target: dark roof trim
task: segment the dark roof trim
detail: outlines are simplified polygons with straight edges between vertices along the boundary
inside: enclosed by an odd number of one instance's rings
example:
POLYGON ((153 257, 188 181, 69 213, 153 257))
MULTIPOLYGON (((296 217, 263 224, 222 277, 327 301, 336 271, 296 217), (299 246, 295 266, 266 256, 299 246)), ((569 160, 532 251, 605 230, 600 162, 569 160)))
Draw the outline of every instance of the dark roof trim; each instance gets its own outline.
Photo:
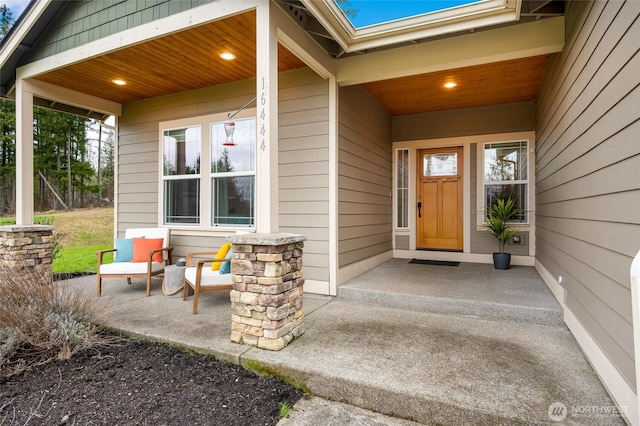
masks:
MULTIPOLYGON (((56 18, 64 7, 66 2, 62 1, 51 1, 42 14, 33 24, 33 25, 25 35, 0 69, 0 97, 7 97, 7 95, 15 83, 16 77, 16 69, 25 64, 33 46, 36 46, 40 38, 47 33, 48 26, 52 25, 56 18)), ((23 24, 30 11, 36 6, 39 0, 31 0, 30 2, 0 44, 0 49, 4 49, 12 38, 15 37, 18 30, 23 24)))

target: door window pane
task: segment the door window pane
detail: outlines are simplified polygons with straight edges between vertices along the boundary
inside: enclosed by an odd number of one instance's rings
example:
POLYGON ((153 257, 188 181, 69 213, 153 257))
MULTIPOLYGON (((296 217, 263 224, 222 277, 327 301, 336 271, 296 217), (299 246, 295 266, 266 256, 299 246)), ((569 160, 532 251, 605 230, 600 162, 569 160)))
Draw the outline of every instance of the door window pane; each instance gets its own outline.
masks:
POLYGON ((457 175, 457 152, 451 152, 449 153, 425 154, 423 156, 423 176, 453 176, 457 175))

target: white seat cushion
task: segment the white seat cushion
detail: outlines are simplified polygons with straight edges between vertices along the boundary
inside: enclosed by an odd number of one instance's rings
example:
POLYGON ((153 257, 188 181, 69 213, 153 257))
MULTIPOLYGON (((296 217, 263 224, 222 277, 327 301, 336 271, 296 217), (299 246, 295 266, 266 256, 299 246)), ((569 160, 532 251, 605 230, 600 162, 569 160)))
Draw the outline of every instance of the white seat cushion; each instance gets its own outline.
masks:
MULTIPOLYGON (((210 267, 206 263, 202 269, 201 283, 201 287, 213 287, 218 286, 231 285, 232 281, 231 274, 220 274, 219 271, 212 271, 210 267)), ((195 285, 196 281, 196 275, 197 267, 187 267, 185 270, 185 279, 191 283, 195 285)))
MULTIPOLYGON (((115 263, 104 264, 100 265, 100 274, 120 274, 124 275, 129 274, 145 274, 147 271, 147 262, 119 262, 115 263)), ((151 266, 152 272, 163 270, 165 265, 161 262, 152 262, 151 266)))

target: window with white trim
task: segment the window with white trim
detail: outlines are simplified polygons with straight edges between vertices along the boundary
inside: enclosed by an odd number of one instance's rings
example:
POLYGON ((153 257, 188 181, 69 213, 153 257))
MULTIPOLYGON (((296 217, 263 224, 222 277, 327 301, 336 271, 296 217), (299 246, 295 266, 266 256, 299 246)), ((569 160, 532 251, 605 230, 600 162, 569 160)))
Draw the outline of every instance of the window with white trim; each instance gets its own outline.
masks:
POLYGON ((195 225, 200 224, 200 190, 201 132, 201 126, 192 126, 182 128, 163 130, 163 190, 164 194, 163 221, 166 224, 195 225))
POLYGON ((255 170, 256 121, 254 117, 235 121, 234 139, 237 145, 229 147, 224 145, 226 138, 224 123, 211 123, 211 189, 212 211, 211 225, 215 227, 222 226, 255 226, 255 170))
POLYGON ((255 226, 256 206, 256 124, 255 111, 246 110, 235 121, 235 130, 232 144, 227 139, 224 123, 227 114, 219 114, 176 120, 160 124, 161 148, 161 183, 159 187, 161 194, 160 206, 163 224, 171 226, 196 227, 201 229, 238 228, 250 228, 255 226))
POLYGON ((397 190, 396 197, 396 228, 408 228, 409 224, 408 203, 409 205, 409 150, 407 149, 397 149, 396 164, 396 186, 397 190))
POLYGON ((488 143, 484 144, 483 193, 484 210, 486 211, 500 198, 506 199, 511 198, 516 201, 516 206, 525 212, 520 214, 514 222, 519 223, 528 223, 528 217, 526 210, 528 210, 529 171, 528 158, 528 141, 511 141, 510 142, 488 143))

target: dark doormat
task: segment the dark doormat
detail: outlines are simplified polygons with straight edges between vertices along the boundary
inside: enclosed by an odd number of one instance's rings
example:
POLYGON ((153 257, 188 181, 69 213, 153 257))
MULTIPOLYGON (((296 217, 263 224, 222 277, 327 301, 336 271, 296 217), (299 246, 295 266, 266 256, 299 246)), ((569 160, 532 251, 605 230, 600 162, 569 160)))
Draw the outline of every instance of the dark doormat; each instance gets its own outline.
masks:
POLYGON ((409 260, 409 263, 414 264, 430 265, 443 266, 451 266, 455 267, 459 266, 461 262, 447 261, 427 260, 415 259, 416 258, 409 260))

